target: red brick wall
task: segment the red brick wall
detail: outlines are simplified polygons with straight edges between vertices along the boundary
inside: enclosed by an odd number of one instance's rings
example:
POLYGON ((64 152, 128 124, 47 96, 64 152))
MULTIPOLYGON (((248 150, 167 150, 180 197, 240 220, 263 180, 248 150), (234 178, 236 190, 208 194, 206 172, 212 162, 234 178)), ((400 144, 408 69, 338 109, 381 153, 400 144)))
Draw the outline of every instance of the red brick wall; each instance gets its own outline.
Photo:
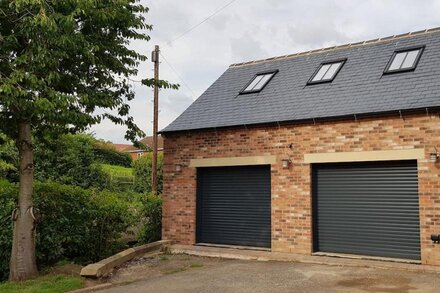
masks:
POLYGON ((440 244, 432 244, 430 237, 431 233, 440 233, 440 164, 429 163, 429 154, 436 146, 440 151, 440 116, 422 114, 402 117, 394 116, 345 121, 321 122, 314 124, 296 124, 277 126, 268 126, 233 128, 219 130, 195 131, 170 134, 166 135, 164 151, 164 185, 163 238, 172 240, 182 244, 193 244, 195 239, 196 169, 187 166, 192 158, 205 158, 276 155, 278 163, 271 165, 272 197, 272 250, 277 251, 310 254, 312 250, 311 172, 310 164, 304 163, 304 153, 390 150, 421 148, 425 149, 425 159, 418 161, 422 263, 440 265, 440 244), (281 168, 281 159, 285 157, 290 157, 293 162, 288 170, 281 168), (181 172, 175 172, 175 163, 183 165, 181 172), (292 143, 292 148, 287 147, 292 143))
POLYGON ((132 160, 134 160, 138 159, 139 155, 138 157, 138 153, 134 152, 129 153, 130 157, 131 155, 132 160))

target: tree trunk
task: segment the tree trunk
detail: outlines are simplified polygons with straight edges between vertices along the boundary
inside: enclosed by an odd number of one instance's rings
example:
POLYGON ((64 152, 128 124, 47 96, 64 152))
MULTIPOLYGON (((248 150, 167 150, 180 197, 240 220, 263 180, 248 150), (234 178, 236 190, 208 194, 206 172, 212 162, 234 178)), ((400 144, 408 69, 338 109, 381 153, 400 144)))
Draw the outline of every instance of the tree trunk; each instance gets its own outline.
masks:
POLYGON ((33 200, 32 202, 34 168, 33 161, 33 149, 31 133, 31 125, 27 122, 18 122, 18 138, 17 145, 19 152, 20 168, 19 173, 19 195, 18 206, 13 215, 14 224, 12 252, 10 262, 10 272, 9 279, 12 281, 20 281, 29 279, 38 275, 38 271, 36 263, 35 250, 35 220, 33 210, 33 200))

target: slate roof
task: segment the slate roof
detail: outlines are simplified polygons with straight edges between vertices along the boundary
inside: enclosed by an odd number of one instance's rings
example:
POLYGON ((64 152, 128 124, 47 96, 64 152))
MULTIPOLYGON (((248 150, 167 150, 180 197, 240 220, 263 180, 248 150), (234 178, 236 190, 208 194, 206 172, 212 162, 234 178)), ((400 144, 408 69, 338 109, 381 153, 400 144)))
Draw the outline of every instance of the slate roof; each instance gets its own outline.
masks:
POLYGON ((358 115, 427 108, 440 106, 440 28, 428 30, 307 52, 263 60, 231 65, 191 106, 161 132, 167 132, 279 122, 337 117, 358 114, 358 115), (383 75, 384 69, 395 50, 424 44, 425 49, 415 71, 387 75, 383 75), (321 63, 347 57, 346 63, 332 82, 312 85, 305 85, 321 63), (280 70, 260 93, 239 95, 240 90, 253 78, 256 73, 275 69, 280 70))

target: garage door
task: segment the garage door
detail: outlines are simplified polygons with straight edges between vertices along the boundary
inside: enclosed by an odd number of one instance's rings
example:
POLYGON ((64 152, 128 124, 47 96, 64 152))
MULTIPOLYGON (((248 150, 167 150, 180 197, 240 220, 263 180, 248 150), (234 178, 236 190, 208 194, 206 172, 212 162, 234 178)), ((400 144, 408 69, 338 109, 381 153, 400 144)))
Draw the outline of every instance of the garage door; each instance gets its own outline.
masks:
POLYGON ((420 260, 420 240, 417 165, 416 161, 404 161, 400 162, 386 162, 313 165, 314 240, 314 251, 412 259, 420 260))
POLYGON ((239 167, 199 168, 197 172, 197 242, 204 243, 259 247, 270 247, 271 241, 271 202, 270 179, 270 166, 241 166, 239 167))

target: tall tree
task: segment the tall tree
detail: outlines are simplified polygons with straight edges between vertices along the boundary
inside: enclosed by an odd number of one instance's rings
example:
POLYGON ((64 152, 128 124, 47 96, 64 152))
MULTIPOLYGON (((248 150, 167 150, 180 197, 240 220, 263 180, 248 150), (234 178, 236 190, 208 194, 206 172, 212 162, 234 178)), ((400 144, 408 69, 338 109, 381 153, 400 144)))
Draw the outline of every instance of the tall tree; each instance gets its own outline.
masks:
MULTIPOLYGON (((145 15, 149 10, 134 0, 0 0, 0 125, 2 132, 15 139, 19 154, 19 196, 18 205, 13 215, 14 225, 12 254, 10 264, 10 280, 26 280, 38 274, 35 258, 35 222, 36 211, 33 207, 32 192, 34 168, 32 138, 37 137, 46 137, 64 133, 71 133, 82 131, 106 118, 118 124, 127 125, 126 138, 132 140, 143 134, 130 116, 127 101, 134 99, 134 93, 130 85, 129 76, 136 74, 138 63, 147 57, 127 47, 131 40, 149 40, 147 33, 153 27, 146 23, 145 15)), ((177 85, 173 85, 161 80, 158 86, 177 88, 177 85)), ((155 83, 154 79, 147 79, 142 82, 149 87, 155 83)))

